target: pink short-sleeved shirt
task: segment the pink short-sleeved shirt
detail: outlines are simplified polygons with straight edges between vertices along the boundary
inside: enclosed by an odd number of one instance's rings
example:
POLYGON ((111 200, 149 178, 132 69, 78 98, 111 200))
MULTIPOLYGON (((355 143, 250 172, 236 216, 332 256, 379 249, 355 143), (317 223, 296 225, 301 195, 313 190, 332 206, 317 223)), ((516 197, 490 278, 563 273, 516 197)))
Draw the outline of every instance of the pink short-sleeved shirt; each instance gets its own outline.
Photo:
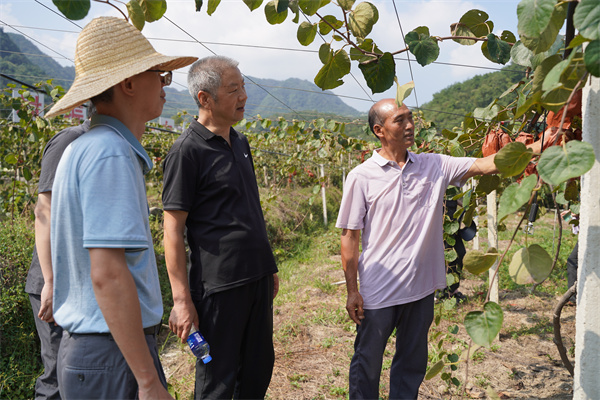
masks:
POLYGON ((377 309, 411 302, 424 298, 436 290, 446 287, 443 235, 443 198, 448 185, 460 186, 462 178, 474 162, 475 158, 461 158, 435 154, 423 154, 408 153, 408 160, 402 169, 396 162, 383 158, 376 149, 371 158, 350 172, 345 182, 344 191, 336 226, 343 229, 362 230, 362 249, 358 266, 360 289, 365 309, 377 309))

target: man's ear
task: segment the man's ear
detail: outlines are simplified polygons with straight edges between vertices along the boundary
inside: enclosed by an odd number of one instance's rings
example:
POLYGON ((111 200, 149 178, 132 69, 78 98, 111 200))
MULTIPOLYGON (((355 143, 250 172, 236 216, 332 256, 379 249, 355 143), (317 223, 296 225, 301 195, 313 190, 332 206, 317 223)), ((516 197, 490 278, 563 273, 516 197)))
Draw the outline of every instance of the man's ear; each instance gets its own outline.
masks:
POLYGON ((203 91, 199 91, 197 95, 198 100, 202 107, 206 109, 210 109, 210 105, 212 100, 213 100, 212 96, 207 92, 203 91))
POLYGON ((135 92, 134 85, 134 78, 136 77, 130 77, 122 81, 118 84, 117 85, 123 93, 129 96, 133 96, 135 92))
POLYGON ((373 132, 377 137, 381 138, 384 136, 382 131, 383 127, 379 124, 375 124, 373 127, 373 132))

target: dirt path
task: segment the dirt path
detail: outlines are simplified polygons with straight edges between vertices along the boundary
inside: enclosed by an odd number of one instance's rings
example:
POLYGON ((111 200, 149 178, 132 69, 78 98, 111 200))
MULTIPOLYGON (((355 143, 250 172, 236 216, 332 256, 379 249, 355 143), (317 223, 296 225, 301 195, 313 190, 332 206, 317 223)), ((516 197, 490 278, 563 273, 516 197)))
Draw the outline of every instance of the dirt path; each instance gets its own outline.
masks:
MULTIPOLYGON (((489 385, 503 399, 570 399, 572 395, 572 379, 562 364, 556 347, 553 342, 552 310, 558 299, 542 292, 532 296, 525 290, 500 293, 500 303, 504 310, 504 323, 498 339, 490 349, 479 349, 469 364, 469 377, 464 392, 451 388, 438 376, 422 384, 420 399, 441 399, 464 398, 487 398, 485 390, 489 385)), ((275 306, 275 340, 276 362, 268 395, 269 399, 330 399, 347 397, 348 367, 353 350, 354 328, 348 321, 345 311, 345 286, 329 284, 321 288, 312 281, 291 290, 295 300, 275 306)), ((194 360, 190 353, 180 344, 168 340, 162 353, 163 364, 169 381, 182 399, 190 399, 194 378, 194 360)), ((481 308, 481 279, 470 275, 461 284, 461 290, 470 300, 449 312, 449 322, 445 318, 430 334, 438 330, 446 335, 448 326, 456 324, 460 326, 459 333, 446 341, 443 347, 457 352, 467 348, 468 338, 461 322, 466 312, 481 308)), ((575 307, 564 307, 562 317, 563 339, 568 350, 574 344, 575 307)), ((340 282, 343 278, 338 259, 333 256, 331 264, 319 267, 315 274, 319 282, 340 282)), ((389 373, 394 341, 390 340, 385 356, 381 384, 381 398, 387 398, 389 373)), ((466 364, 462 362, 453 374, 464 386, 466 364)), ((430 355, 435 350, 435 343, 431 343, 430 355)))

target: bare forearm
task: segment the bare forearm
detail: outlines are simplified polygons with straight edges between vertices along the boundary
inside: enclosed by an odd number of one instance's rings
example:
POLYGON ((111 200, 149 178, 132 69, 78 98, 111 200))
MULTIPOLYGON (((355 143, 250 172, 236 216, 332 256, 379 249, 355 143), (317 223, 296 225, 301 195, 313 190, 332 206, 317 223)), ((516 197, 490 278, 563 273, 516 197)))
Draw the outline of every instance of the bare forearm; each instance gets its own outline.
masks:
POLYGON ((126 263, 124 249, 90 249, 91 275, 94 292, 96 299, 111 333, 140 386, 145 387, 156 385, 159 378, 144 337, 140 305, 135 283, 126 263))
POLYGON ((359 247, 360 233, 357 231, 344 230, 341 239, 341 250, 342 266, 344 271, 348 293, 354 292, 358 292, 358 269, 359 247))
POLYGON ((165 258, 169 278, 172 290, 173 299, 175 303, 182 302, 191 302, 191 296, 189 287, 189 283, 187 267, 187 258, 185 246, 183 226, 169 217, 168 214, 165 214, 165 227, 164 236, 165 258))
POLYGON ((36 249, 45 284, 53 285, 53 279, 51 255, 51 240, 50 242, 51 226, 50 214, 51 206, 51 192, 43 192, 38 195, 38 199, 35 208, 35 237, 36 249))

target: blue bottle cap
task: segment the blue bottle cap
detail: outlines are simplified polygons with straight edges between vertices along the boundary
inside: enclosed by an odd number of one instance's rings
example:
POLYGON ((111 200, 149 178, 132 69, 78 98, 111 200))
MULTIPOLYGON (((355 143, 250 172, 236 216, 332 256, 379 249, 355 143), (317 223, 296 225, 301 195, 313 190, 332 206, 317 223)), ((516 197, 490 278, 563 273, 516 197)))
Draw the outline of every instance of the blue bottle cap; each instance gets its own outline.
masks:
POLYGON ((209 355, 205 356, 207 357, 202 358, 203 363, 206 364, 212 360, 212 357, 209 355))

